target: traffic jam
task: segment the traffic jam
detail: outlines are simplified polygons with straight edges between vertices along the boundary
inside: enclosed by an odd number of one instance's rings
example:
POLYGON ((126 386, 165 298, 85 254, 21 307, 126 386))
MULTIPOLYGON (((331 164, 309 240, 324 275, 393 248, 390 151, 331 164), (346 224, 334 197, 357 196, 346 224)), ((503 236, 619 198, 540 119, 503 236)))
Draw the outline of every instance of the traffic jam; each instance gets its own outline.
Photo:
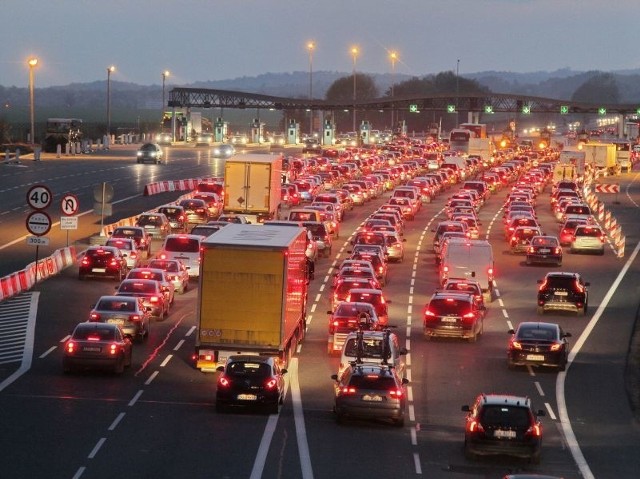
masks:
MULTIPOLYGON (((583 197, 583 177, 554 178, 559 153, 550 148, 538 151, 529 147, 495 150, 490 157, 468 156, 448 149, 448 144, 400 138, 390 143, 361 148, 349 147, 284 158, 278 210, 274 217, 257 219, 225 211, 225 178, 206 180, 187 198, 139 215, 134 226, 121 226, 112 231, 105 244, 88 247, 78 264, 78 280, 109 279, 116 281, 113 293, 95 298, 85 321, 79 323, 65 342, 62 367, 65 374, 97 368, 121 374, 131 367, 134 345, 147 340, 155 322, 170 320, 175 299, 198 288, 199 333, 193 360, 195 368, 216 373, 215 409, 221 413, 258 407, 273 415, 285 400, 287 364, 304 339, 311 302, 326 305, 326 360, 339 365, 333 376, 333 415, 337 424, 372 420, 402 428, 409 417, 407 388, 410 384, 410 350, 405 344, 405 335, 389 311, 394 302, 387 285, 399 280, 398 269, 416 245, 407 243, 408 232, 425 230, 423 249, 432 253, 430 275, 439 288, 422 295, 419 314, 423 341, 476 342, 482 339, 486 323, 500 311, 491 304, 497 299, 495 254, 488 237, 489 225, 504 238, 504 252, 522 259, 521 268, 546 266, 530 299, 536 320, 522 321, 509 330, 504 355, 505 369, 542 368, 563 371, 567 365, 570 333, 547 317, 559 311, 583 317, 588 311, 589 278, 562 268, 565 254, 606 254, 606 236, 583 197), (231 315, 219 302, 243 284, 224 279, 241 274, 248 279, 247 292, 237 292, 237 303, 256 303, 255 310, 280 329, 276 333, 253 324, 230 325, 231 315), (226 348, 205 339, 205 330, 224 332, 226 328, 261 330, 263 342, 276 345, 273 349, 255 349, 239 343, 226 348), (499 214, 490 225, 480 219, 480 211, 490 201, 499 203, 499 214), (555 230, 539 222, 541 208, 549 208, 557 224, 555 230), (257 296, 284 290, 284 307, 257 296), (320 301, 307 299, 307 292, 322 282, 320 301), (205 326, 205 315, 227 314, 217 324, 205 326), (359 217, 356 230, 344 228, 345 219, 359 217), (265 246, 285 253, 272 262, 265 246), (262 277, 265 271, 272 271, 276 289, 262 277)), ((466 459, 505 455, 540 463, 544 410, 536 410, 528 397, 479 391, 474 403, 462 406, 460 437, 466 459)))

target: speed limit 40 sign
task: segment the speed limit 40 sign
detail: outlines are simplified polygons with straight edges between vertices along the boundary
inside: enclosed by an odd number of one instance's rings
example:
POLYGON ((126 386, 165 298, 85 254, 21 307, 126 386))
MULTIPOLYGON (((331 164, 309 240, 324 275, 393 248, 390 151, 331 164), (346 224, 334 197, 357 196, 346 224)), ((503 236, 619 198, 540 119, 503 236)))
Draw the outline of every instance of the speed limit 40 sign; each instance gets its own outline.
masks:
POLYGON ((51 191, 47 186, 43 185, 34 185, 28 190, 27 195, 27 202, 30 207, 36 210, 42 210, 47 208, 51 204, 52 200, 52 195, 51 191))

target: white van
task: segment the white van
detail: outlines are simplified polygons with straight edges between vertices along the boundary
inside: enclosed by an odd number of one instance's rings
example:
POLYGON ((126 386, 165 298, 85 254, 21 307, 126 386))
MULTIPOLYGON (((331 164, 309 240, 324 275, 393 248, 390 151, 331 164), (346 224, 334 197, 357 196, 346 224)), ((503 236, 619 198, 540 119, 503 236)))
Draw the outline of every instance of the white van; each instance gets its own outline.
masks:
POLYGON ((473 279, 479 282, 482 287, 484 302, 492 302, 492 297, 494 274, 494 259, 491 244, 485 240, 476 240, 457 238, 451 238, 447 243, 446 250, 442 254, 439 270, 440 284, 443 285, 447 280, 452 278, 473 279))
MULTIPOLYGON (((372 364, 381 364, 383 360, 383 345, 385 340, 385 336, 388 335, 389 351, 390 356, 387 360, 387 363, 395 368, 399 377, 402 378, 406 377, 406 365, 404 356, 408 353, 407 349, 399 347, 399 341, 398 337, 395 333, 387 331, 363 331, 362 354, 360 359, 363 363, 372 364)), ((357 361, 358 336, 358 332, 352 332, 347 335, 343 345, 338 374, 339 377, 345 369, 349 368, 351 362, 357 361)))
POLYGON ((289 221, 306 222, 323 222, 320 210, 318 210, 307 208, 294 208, 290 210, 286 219, 289 221))
POLYGON ((158 259, 178 260, 182 262, 187 269, 190 278, 198 278, 200 265, 200 246, 203 238, 201 235, 187 234, 171 234, 166 237, 161 250, 157 255, 158 259))

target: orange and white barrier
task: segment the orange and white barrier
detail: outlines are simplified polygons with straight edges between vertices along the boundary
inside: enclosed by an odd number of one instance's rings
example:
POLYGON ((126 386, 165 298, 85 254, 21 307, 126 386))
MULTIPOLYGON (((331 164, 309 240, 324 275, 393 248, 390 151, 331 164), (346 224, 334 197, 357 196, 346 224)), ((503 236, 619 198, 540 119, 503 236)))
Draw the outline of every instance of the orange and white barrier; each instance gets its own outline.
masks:
POLYGON ((76 263, 76 251, 74 245, 57 250, 50 256, 29 264, 25 269, 19 271, 0 278, 0 301, 7 299, 30 289, 36 284, 36 280, 40 282, 58 273, 72 264, 76 263))
POLYGON ((144 192, 144 196, 148 196, 168 192, 180 191, 195 190, 198 184, 207 179, 199 178, 195 178, 194 179, 172 180, 156 182, 145 185, 144 192))

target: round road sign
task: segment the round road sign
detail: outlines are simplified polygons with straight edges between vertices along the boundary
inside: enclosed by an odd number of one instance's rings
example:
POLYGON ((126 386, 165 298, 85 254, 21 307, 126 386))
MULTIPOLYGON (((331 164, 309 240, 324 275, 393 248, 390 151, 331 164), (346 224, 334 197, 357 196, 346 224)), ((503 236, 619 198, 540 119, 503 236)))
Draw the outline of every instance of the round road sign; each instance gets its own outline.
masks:
POLYGON ((46 213, 42 211, 34 211, 27 216, 26 223, 27 230, 32 234, 37 236, 41 236, 45 235, 50 231, 52 222, 50 216, 46 213))
POLYGON ((61 205, 61 210, 63 214, 67 216, 71 216, 75 215, 78 211, 79 207, 79 203, 78 199, 75 195, 71 194, 66 194, 62 196, 61 205))
POLYGON ((112 185, 108 183, 102 183, 94 186, 93 192, 94 200, 95 202, 102 203, 102 202, 109 203, 113 198, 113 193, 114 193, 112 185))
POLYGON ((28 190, 27 195, 27 202, 30 207, 34 209, 39 210, 46 209, 51 203, 53 195, 48 187, 44 185, 34 185, 28 190))

